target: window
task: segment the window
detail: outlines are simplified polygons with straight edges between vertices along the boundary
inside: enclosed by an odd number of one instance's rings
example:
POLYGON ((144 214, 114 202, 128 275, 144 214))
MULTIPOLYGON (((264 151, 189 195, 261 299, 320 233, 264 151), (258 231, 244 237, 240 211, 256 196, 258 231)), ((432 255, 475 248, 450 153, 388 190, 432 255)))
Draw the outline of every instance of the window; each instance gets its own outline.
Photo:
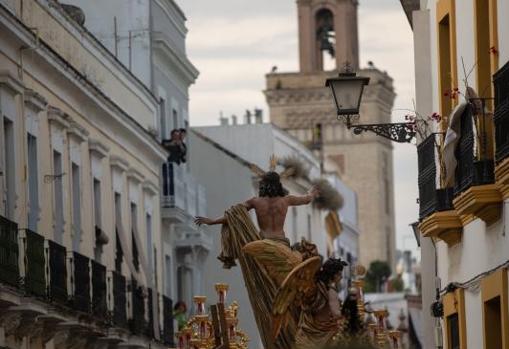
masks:
POLYGON ((132 246, 133 260, 133 264, 137 272, 138 271, 140 270, 139 257, 139 253, 135 235, 137 232, 137 207, 135 203, 131 203, 131 236, 132 246))
POLYGON ((97 262, 101 262, 102 254, 103 250, 102 245, 97 243, 98 234, 100 234, 102 229, 101 218, 101 182, 97 178, 93 178, 93 205, 94 223, 96 238, 96 242, 94 252, 95 259, 97 262))
POLYGON ((172 110, 173 122, 173 127, 174 129, 179 127, 178 124, 179 126, 178 119, 178 113, 176 109, 174 109, 172 110))
POLYGON ((77 164, 73 163, 71 165, 71 172, 72 194, 72 215, 73 245, 73 250, 79 252, 80 243, 81 237, 81 198, 80 191, 81 193, 80 182, 80 168, 77 164))
POLYGON ((152 272, 154 269, 154 263, 152 249, 153 249, 152 224, 152 218, 150 214, 146 213, 146 223, 147 245, 147 255, 149 266, 149 272, 152 276, 152 272))
POLYGON ((497 348, 506 348, 509 340, 509 331, 508 322, 509 324, 508 302, 507 269, 503 268, 486 277, 481 282, 481 296, 483 304, 483 315, 484 349, 497 348), (506 343, 505 347, 502 343, 506 343))
POLYGON ((172 271, 171 258, 169 255, 165 255, 165 279, 164 277, 165 283, 165 294, 169 297, 170 297, 172 293, 171 288, 171 279, 172 271))
POLYGON ((6 193, 5 212, 6 217, 13 219, 14 217, 16 194, 15 189, 15 154, 14 131, 14 123, 5 117, 3 122, 4 136, 4 175, 3 173, 6 193))
POLYGON ((122 274, 123 253, 122 246, 120 240, 118 227, 121 223, 121 196, 119 193, 115 193, 114 199, 115 209, 116 214, 115 221, 116 226, 115 231, 116 235, 115 254, 115 271, 122 274))
POLYGON ((466 321, 465 308, 464 289, 458 289, 453 292, 448 293, 443 297, 445 325, 444 328, 446 349, 455 349, 466 348, 466 321))
POLYGON ((480 97, 492 97, 493 93, 492 76, 498 68, 498 54, 496 54, 498 47, 497 20, 496 0, 475 0, 474 11, 475 25, 476 59, 477 87, 477 92, 480 97))
POLYGON ((28 224, 28 228, 33 231, 37 231, 37 225, 39 213, 38 183, 38 168, 37 145, 37 138, 31 134, 27 134, 27 144, 28 166, 27 170, 28 174, 28 189, 29 201, 28 224))
POLYGON ((392 202, 390 174, 390 167, 389 157, 387 153, 383 153, 383 164, 382 168, 383 174, 382 173, 383 179, 383 183, 384 197, 385 211, 387 215, 390 215, 391 211, 392 202))
POLYGON ((165 99, 161 98, 160 99, 160 125, 161 131, 160 129, 161 135, 161 139, 163 140, 168 139, 170 138, 167 132, 166 119, 166 103, 165 99))
POLYGON ((438 38, 438 45, 439 85, 439 96, 441 111, 441 115, 447 116, 451 113, 453 105, 453 100, 450 95, 453 89, 458 87, 457 78, 456 45, 456 35, 455 0, 439 0, 437 4, 438 38))
POLYGON ((63 192, 63 181, 62 170, 63 166, 62 161, 62 156, 60 152, 53 150, 53 174, 55 178, 53 182, 54 200, 54 214, 55 220, 54 229, 54 237, 57 243, 62 244, 63 242, 64 225, 63 192))

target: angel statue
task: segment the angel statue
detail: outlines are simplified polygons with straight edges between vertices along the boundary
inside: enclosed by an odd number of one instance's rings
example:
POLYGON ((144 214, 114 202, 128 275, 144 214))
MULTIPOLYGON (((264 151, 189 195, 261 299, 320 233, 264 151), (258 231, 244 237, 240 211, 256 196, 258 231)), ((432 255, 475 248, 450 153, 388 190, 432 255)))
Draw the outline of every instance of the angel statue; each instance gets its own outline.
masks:
POLYGON ((291 306, 301 308, 300 318, 298 322, 294 348, 299 349, 315 348, 320 349, 330 346, 341 338, 341 333, 343 317, 339 300, 337 288, 342 276, 343 267, 349 264, 339 259, 330 258, 322 265, 317 259, 312 258, 302 263, 289 273, 283 282, 276 296, 273 309, 274 337, 278 336, 281 329, 285 327, 290 314, 291 306))
POLYGON ((222 224, 221 237, 222 250, 219 259, 227 269, 235 266, 239 262, 259 331, 265 348, 270 349, 287 349, 293 347, 297 322, 300 314, 291 308, 288 324, 276 339, 271 335, 273 331, 272 318, 273 301, 280 286, 290 272, 296 267, 305 261, 313 260, 320 263, 316 246, 303 240, 299 249, 292 249, 283 229, 288 207, 309 204, 319 195, 317 188, 313 188, 305 195, 299 196, 289 195, 287 190, 282 187, 281 179, 289 177, 293 172, 290 168, 279 174, 275 171, 277 163, 276 157, 272 156, 270 164, 270 170, 265 172, 253 164, 251 170, 259 177, 259 195, 226 210, 224 216, 214 219, 203 217, 196 217, 195 223, 199 225, 205 224, 209 225, 222 224), (247 211, 254 209, 259 227, 259 232, 255 227, 247 211))

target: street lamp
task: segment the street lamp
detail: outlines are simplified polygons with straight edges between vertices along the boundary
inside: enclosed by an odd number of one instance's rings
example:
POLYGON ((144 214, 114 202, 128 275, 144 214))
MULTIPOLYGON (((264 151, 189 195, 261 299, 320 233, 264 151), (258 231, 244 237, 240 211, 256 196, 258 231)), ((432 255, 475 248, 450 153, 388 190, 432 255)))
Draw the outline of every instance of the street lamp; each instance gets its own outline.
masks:
POLYGON ((371 131, 378 135, 400 143, 405 143, 409 142, 414 138, 416 133, 415 128, 415 123, 411 122, 403 123, 370 124, 358 125, 352 125, 352 119, 359 116, 360 105, 364 88, 369 82, 369 77, 361 77, 352 72, 348 71, 340 73, 338 77, 326 79, 326 87, 330 87, 336 107, 338 118, 343 117, 348 130, 353 127, 354 134, 360 134, 363 132, 371 131))

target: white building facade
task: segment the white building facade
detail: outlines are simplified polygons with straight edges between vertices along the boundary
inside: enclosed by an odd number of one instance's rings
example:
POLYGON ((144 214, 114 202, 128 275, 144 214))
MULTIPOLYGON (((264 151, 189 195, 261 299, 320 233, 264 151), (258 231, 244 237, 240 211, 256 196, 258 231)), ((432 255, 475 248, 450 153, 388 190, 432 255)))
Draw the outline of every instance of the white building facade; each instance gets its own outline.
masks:
POLYGON ((0 1, 0 4, 0 216, 0 346, 8 348, 95 348, 114 347, 163 348, 173 344, 173 327, 171 299, 164 294, 160 196, 160 169, 168 154, 150 130, 158 127, 159 103, 154 94, 78 23, 80 15, 54 1, 0 1))
MULTIPOLYGON (((189 124, 188 106, 189 102, 189 86, 194 83, 199 73, 187 57, 185 43, 187 31, 185 15, 173 0, 110 1, 106 4, 102 1, 71 0, 67 2, 81 7, 86 15, 85 26, 90 31, 141 81, 148 87, 157 98, 159 115, 152 130, 162 142, 169 141, 172 129, 187 129, 189 124)), ((194 216, 203 214, 206 205, 205 188, 195 180, 186 163, 167 162, 162 166, 161 177, 161 203, 163 238, 162 249, 165 275, 164 292, 168 297, 184 301, 190 307, 193 294, 201 294, 204 286, 200 275, 203 264, 208 253, 210 241, 193 222, 194 216)), ((187 143, 188 148, 193 146, 187 143)))

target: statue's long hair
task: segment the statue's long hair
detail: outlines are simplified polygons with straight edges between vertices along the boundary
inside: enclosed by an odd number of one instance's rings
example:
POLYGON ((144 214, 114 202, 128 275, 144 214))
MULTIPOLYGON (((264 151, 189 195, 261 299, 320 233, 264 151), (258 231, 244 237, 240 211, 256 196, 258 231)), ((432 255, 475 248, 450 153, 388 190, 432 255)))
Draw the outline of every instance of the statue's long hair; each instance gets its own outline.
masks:
POLYGON ((322 266, 315 276, 316 280, 327 284, 333 279, 335 275, 343 271, 344 265, 345 267, 345 262, 340 259, 329 258, 322 266))
POLYGON ((274 171, 271 171, 264 174, 259 183, 259 197, 283 197, 288 195, 288 191, 283 187, 281 183, 279 174, 274 171))

